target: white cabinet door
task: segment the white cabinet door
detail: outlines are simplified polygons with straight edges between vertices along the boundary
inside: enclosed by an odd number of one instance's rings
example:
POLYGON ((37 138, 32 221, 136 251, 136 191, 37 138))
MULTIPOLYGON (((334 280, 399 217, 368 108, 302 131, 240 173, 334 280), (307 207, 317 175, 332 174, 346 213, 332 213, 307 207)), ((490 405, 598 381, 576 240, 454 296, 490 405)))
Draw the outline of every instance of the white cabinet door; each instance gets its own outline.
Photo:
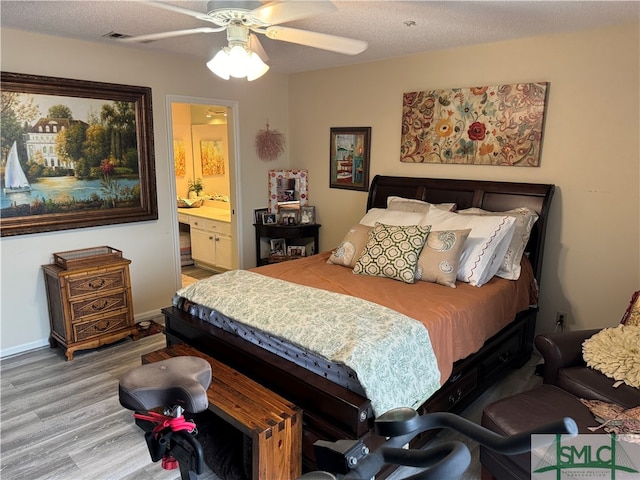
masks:
POLYGON ((232 264, 231 260, 232 256, 232 238, 227 235, 216 234, 215 238, 216 262, 215 264, 217 267, 229 270, 232 268, 232 264))
POLYGON ((207 231, 194 228, 191 228, 191 254, 193 259, 197 262, 205 263, 211 265, 215 265, 216 259, 215 234, 207 231))

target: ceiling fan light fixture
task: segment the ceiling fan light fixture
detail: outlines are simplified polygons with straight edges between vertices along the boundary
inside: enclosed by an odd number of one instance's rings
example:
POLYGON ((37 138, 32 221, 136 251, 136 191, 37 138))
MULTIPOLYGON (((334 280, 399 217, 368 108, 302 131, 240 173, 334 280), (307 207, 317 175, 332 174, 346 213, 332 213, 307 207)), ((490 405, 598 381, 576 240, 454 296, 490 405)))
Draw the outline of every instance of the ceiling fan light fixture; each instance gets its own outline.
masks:
POLYGON ((252 81, 259 78, 263 75, 268 71, 270 67, 265 63, 262 60, 256 52, 251 52, 249 56, 249 63, 247 73, 247 80, 252 81))
POLYGON ((269 70, 269 66, 263 62, 257 53, 250 50, 241 45, 234 45, 221 49, 206 65, 212 72, 221 78, 227 80, 231 77, 240 78, 245 78, 249 81, 255 80, 263 75, 269 70))
POLYGON ((230 76, 230 67, 229 65, 230 61, 228 53, 225 51, 226 47, 218 52, 206 65, 214 74, 225 80, 229 80, 230 76))

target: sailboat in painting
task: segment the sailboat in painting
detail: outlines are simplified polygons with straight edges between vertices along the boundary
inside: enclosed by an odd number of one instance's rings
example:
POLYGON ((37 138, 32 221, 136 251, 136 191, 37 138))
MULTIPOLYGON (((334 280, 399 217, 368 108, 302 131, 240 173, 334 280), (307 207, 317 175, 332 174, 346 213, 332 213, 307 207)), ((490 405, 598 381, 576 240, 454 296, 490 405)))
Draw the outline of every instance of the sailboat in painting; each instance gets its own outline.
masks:
POLYGON ((4 193, 7 194, 23 192, 30 192, 31 187, 20 164, 17 152, 17 144, 14 142, 8 156, 5 168, 5 180, 4 193))

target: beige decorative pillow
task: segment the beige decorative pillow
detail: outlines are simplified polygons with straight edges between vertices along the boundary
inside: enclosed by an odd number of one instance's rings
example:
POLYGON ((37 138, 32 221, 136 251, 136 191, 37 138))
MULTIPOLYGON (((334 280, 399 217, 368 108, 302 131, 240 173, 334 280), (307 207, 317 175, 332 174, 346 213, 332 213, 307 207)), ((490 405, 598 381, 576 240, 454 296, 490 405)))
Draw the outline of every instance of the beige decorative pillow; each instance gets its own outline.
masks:
POLYGON ((522 207, 503 212, 493 212, 487 211, 477 208, 471 208, 459 211, 458 214, 469 215, 502 216, 506 215, 515 218, 515 226, 514 233, 501 264, 496 275, 506 279, 515 280, 519 278, 521 271, 520 263, 530 236, 532 228, 539 216, 535 211, 525 207, 522 207))
POLYGON ((431 231, 420 254, 416 271, 416 280, 436 283, 454 288, 456 287, 456 278, 461 255, 463 251, 464 244, 472 229, 459 230, 431 231))
POLYGON ((423 247, 430 230, 430 226, 398 226, 376 223, 364 250, 353 268, 353 273, 374 276, 382 276, 409 283, 414 283, 418 258, 423 247))
POLYGON ((506 215, 498 216, 465 215, 443 211, 438 209, 432 209, 425 215, 427 224, 432 225, 432 230, 459 230, 471 228, 471 232, 466 240, 458 269, 457 279, 475 286, 480 286, 489 281, 497 272, 501 264, 514 232, 515 218, 506 215))
POLYGON ((356 223, 347 233, 342 241, 332 253, 328 260, 329 263, 353 268, 356 262, 360 256, 369 238, 369 234, 372 227, 356 223))

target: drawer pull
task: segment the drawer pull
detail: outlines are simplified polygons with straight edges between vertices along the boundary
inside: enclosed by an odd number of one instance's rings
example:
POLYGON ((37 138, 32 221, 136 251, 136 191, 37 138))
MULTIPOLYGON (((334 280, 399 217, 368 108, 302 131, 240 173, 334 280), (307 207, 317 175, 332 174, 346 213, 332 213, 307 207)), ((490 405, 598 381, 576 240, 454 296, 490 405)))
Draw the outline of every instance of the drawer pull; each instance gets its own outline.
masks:
POLYGON ((459 380, 462 375, 462 373, 460 372, 454 375, 449 379, 448 383, 454 383, 459 380))
POLYGON ((456 393, 449 396, 448 398, 450 405, 453 405, 460 401, 462 397, 463 393, 461 389, 459 389, 461 388, 457 389, 456 393))
POLYGON ((97 325, 93 328, 95 328, 95 330, 103 332, 109 329, 111 325, 110 326, 110 321, 107 321, 104 327, 105 328, 101 328, 97 325))
POLYGON ((106 283, 104 279, 100 279, 99 281, 91 281, 87 284, 92 288, 95 289, 99 289, 103 287, 105 284, 106 283))
POLYGON ((91 306, 91 309, 95 311, 100 311, 108 307, 109 304, 107 300, 102 300, 104 301, 100 304, 93 303, 91 306))
POLYGON ((508 359, 509 361, 510 356, 509 352, 503 352, 498 358, 498 360, 502 363, 507 363, 508 359))

